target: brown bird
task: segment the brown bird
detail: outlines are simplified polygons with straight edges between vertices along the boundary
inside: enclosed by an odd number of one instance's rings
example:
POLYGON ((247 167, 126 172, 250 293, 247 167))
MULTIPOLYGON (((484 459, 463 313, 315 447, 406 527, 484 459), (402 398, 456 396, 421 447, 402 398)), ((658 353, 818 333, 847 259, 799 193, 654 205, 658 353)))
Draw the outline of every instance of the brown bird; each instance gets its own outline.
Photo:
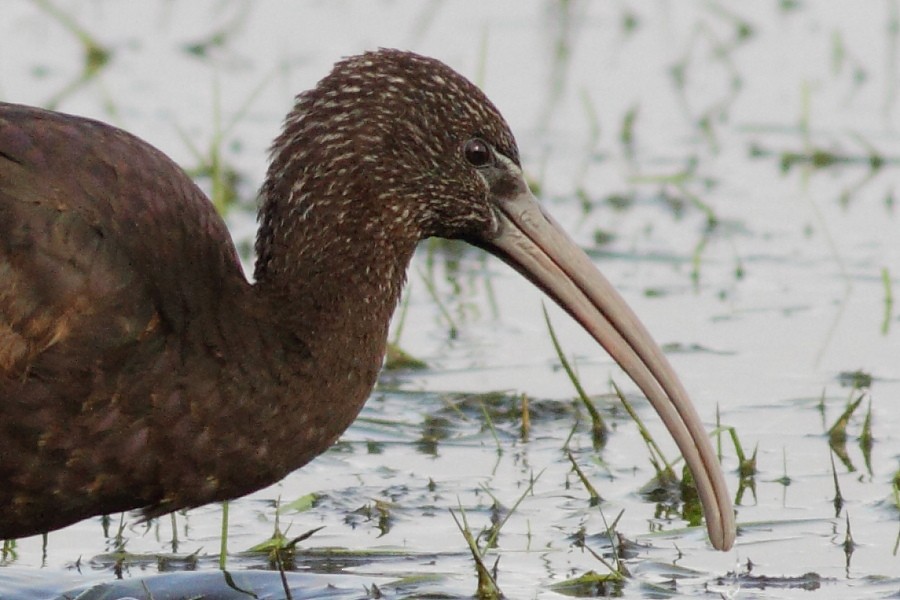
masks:
POLYGON ((538 203, 525 183, 516 142, 501 114, 476 86, 437 60, 393 49, 343 59, 315 88, 299 95, 272 149, 271 164, 261 190, 255 283, 246 281, 228 231, 202 191, 167 156, 128 133, 96 121, 14 104, 0 104, 0 539, 47 532, 95 515, 138 509, 147 517, 240 496, 274 483, 327 449, 355 418, 375 384, 385 351, 388 328, 417 242, 432 236, 465 240, 502 258, 559 303, 609 352, 648 397, 673 436, 694 475, 714 547, 730 549, 736 536, 733 509, 721 470, 696 411, 665 357, 624 301, 538 203))

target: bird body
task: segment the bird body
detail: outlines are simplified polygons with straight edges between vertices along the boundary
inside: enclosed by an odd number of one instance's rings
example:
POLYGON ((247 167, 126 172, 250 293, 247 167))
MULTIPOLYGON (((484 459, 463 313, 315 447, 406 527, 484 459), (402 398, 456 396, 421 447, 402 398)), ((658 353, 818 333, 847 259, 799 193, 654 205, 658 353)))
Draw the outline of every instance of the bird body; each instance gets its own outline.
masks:
MULTIPOLYGON (((131 135, 96 122, 18 106, 0 105, 0 411, 0 482, 0 536, 13 537, 35 533, 30 523, 66 524, 89 515, 143 507, 151 514, 240 495, 284 476, 328 446, 334 433, 317 440, 303 439, 304 428, 285 426, 285 415, 300 410, 305 423, 342 418, 344 428, 354 416, 304 406, 302 389, 320 393, 322 377, 314 371, 305 339, 292 339, 270 308, 271 302, 246 281, 225 225, 197 186, 165 156, 131 135)), ((360 406, 377 373, 379 348, 373 346, 366 369, 353 366, 361 381, 337 392, 360 406)))
POLYGON ((255 282, 246 281, 226 226, 202 192, 172 160, 136 137, 97 121, 11 104, 0 104, 0 539, 49 531, 93 515, 136 509, 148 516, 240 496, 277 481, 324 451, 354 420, 375 383, 385 349, 388 326, 417 242, 431 236, 465 239, 498 255, 550 294, 591 332, 647 393, 675 437, 697 477, 714 544, 729 548, 735 532, 728 493, 697 417, 665 359, 621 299, 534 200, 523 181, 516 143, 501 115, 478 88, 436 60, 392 49, 344 59, 314 89, 299 95, 272 150, 272 161, 261 191, 255 282))

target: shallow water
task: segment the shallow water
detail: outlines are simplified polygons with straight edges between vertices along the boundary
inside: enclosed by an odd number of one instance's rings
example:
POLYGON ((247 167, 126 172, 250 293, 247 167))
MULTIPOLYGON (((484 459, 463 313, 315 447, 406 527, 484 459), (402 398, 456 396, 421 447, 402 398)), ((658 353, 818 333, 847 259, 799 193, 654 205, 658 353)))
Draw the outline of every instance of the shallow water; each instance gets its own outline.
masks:
MULTIPOLYGON (((463 511, 476 534, 522 499, 485 558, 509 598, 550 598, 611 592, 627 596, 832 597, 879 598, 900 594, 900 511, 892 484, 900 455, 900 298, 888 307, 885 297, 900 294, 900 231, 894 190, 900 161, 898 3, 848 3, 582 2, 218 2, 57 2, 64 12, 114 54, 94 78, 76 85, 84 54, 76 36, 35 2, 7 1, 0 24, 0 98, 101 118, 135 132, 193 170, 216 136, 215 104, 220 103, 224 159, 238 172, 241 203, 227 215, 240 247, 252 245, 253 195, 265 169, 265 152, 294 93, 312 86, 338 57, 379 46, 403 47, 440 58, 482 85, 516 131, 525 165, 553 214, 594 257, 669 354, 708 426, 733 426, 747 454, 758 448, 755 490, 745 489, 738 507, 739 538, 733 552, 714 552, 700 527, 688 527, 677 501, 654 502, 640 492, 654 474, 641 435, 610 392, 609 378, 624 388, 670 459, 675 449, 652 410, 595 343, 555 307, 548 307, 558 336, 613 430, 604 449, 595 450, 584 411, 578 409, 543 322, 540 293, 496 260, 455 244, 424 244, 410 271, 400 346, 429 365, 426 370, 387 372, 359 420, 331 451, 277 485, 231 504, 228 566, 265 590, 281 590, 255 571, 273 567, 265 554, 245 552, 273 534, 277 499, 284 505, 314 493, 308 510, 282 510, 277 519, 289 537, 326 526, 298 545, 291 584, 322 597, 381 597, 468 597, 476 590, 472 558, 449 510, 463 511), (622 513, 615 526, 631 577, 607 590, 566 591, 555 584, 607 567, 580 544, 611 561, 605 525, 622 513), (827 430, 858 395, 865 397, 848 424, 845 461, 833 458, 843 503, 838 509, 827 430), (593 507, 563 448, 566 441, 574 459, 605 501, 593 507), (531 398, 532 424, 527 439, 520 432, 521 393, 531 398), (855 391, 842 374, 860 370, 874 377, 868 387, 855 391), (868 459, 859 440, 869 410, 874 441, 868 459), (612 241, 597 245, 597 231, 613 234, 612 241), (621 132, 633 114, 631 141, 621 132)), ((222 508, 210 506, 144 526, 125 518, 125 554, 96 518, 41 538, 21 539, 0 566, 0 596, 36 597, 174 570, 215 571, 222 508)), ((729 487, 738 490, 737 457, 730 437, 720 436, 729 487)))

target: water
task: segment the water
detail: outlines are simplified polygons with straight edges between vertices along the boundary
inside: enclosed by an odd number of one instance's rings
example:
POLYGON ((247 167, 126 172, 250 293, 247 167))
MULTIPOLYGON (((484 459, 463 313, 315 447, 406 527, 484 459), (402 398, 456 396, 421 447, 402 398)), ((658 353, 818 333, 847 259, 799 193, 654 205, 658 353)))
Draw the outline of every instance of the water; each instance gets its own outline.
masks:
MULTIPOLYGON (((294 94, 313 85, 337 58, 379 46, 402 47, 440 58, 482 85, 516 131, 524 163, 553 214, 594 257, 669 354, 710 430, 717 420, 735 429, 746 454, 758 449, 755 491, 745 490, 738 508, 739 539, 732 553, 711 551, 702 528, 687 528, 678 504, 654 503, 639 493, 653 475, 641 436, 610 393, 610 376, 630 394, 641 417, 670 457, 676 454, 656 416, 614 364, 561 312, 549 306, 554 326, 584 383, 613 427, 607 447, 597 452, 548 338, 539 293, 497 261, 455 245, 425 245, 412 266, 400 346, 428 363, 428 370, 386 374, 359 420, 332 450, 283 482, 232 504, 228 566, 267 593, 281 590, 265 554, 244 552, 273 534, 276 498, 285 504, 314 493, 313 507, 277 515, 289 537, 326 526, 299 544, 290 584, 320 597, 376 597, 372 584, 387 598, 469 597, 476 587, 472 559, 449 511, 462 509, 476 534, 522 499, 485 558, 509 598, 558 598, 570 593, 555 584, 607 567, 578 543, 611 561, 603 517, 623 536, 630 578, 610 591, 627 596, 833 597, 882 598, 900 593, 900 514, 892 485, 900 455, 900 299, 886 307, 887 290, 900 295, 900 234, 894 190, 899 156, 897 3, 847 3, 579 2, 152 2, 70 1, 59 8, 114 54, 95 78, 75 86, 84 54, 76 36, 33 2, 13 0, 0 20, 0 98, 102 118, 146 138, 191 170, 199 165, 216 135, 215 105, 220 104, 224 157, 240 176, 237 189, 244 205, 227 216, 240 246, 252 243, 252 197, 264 171, 266 150, 294 94), (847 463, 833 459, 844 504, 837 509, 827 430, 859 394, 866 396, 848 424, 847 463), (783 165, 785 153, 815 154, 842 159, 827 166, 783 165), (563 449, 566 441, 576 463, 605 500, 594 508, 563 449), (854 392, 839 375, 859 369, 874 376, 870 388, 854 392), (518 410, 523 392, 533 401, 532 429, 523 440, 518 410), (868 460, 859 441, 869 408, 874 442, 868 460), (426 279, 454 321, 452 326, 437 306, 426 279), (595 244, 597 231, 613 234, 611 243, 595 244), (487 428, 481 406, 487 406, 496 433, 487 428)), ((125 518, 125 554, 116 554, 117 515, 107 537, 96 519, 51 534, 45 550, 40 538, 22 539, 0 568, 0 595, 39 598, 122 578, 127 582, 175 570, 215 571, 222 509, 210 505, 176 517, 144 526, 125 518)), ((729 437, 720 438, 730 488, 738 490, 737 457, 729 437)))

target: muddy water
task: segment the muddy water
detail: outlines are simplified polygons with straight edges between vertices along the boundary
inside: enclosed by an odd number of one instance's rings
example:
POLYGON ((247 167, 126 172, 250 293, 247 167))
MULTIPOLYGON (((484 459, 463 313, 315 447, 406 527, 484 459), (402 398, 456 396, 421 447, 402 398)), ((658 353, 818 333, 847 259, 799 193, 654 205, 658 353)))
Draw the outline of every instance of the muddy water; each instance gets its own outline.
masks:
MULTIPOLYGON (((746 455, 756 452, 756 475, 740 484, 737 453, 730 435, 719 436, 730 488, 740 494, 738 547, 728 554, 711 551, 702 528, 688 526, 679 497, 642 494, 654 473, 637 428, 610 393, 610 377, 627 391, 639 414, 671 459, 676 453, 661 424, 627 379, 579 328, 550 306, 557 334, 613 432, 599 452, 549 340, 538 292, 495 260, 453 244, 425 245, 413 264, 399 344, 428 368, 387 373, 359 420, 330 452, 277 485, 231 504, 228 565, 233 572, 272 567, 265 554, 244 552, 271 536, 276 522, 290 537, 325 526, 298 546, 290 579, 296 597, 349 597, 392 597, 468 597, 475 589, 473 561, 449 511, 463 512, 476 535, 518 503, 485 559, 496 566, 499 586, 510 598, 547 598, 610 591, 630 596, 724 595, 734 597, 885 597, 900 590, 900 511, 892 482, 900 464, 900 223, 897 212, 900 47, 897 3, 755 3, 745 6, 711 3, 441 2, 58 2, 64 13, 113 54, 96 76, 81 81, 83 51, 76 34, 38 3, 13 0, 0 19, 0 99, 59 108, 113 122, 153 142, 190 169, 199 169, 219 130, 224 161, 238 174, 238 203, 227 215, 236 238, 246 249, 253 237, 252 196, 265 168, 265 152, 294 93, 310 86, 341 56, 379 46, 400 47, 439 57, 481 84, 517 131, 525 165, 552 212, 592 255, 669 353, 707 424, 733 428, 746 455), (613 523, 630 578, 610 587, 560 588, 556 584, 608 568, 590 552, 612 561, 604 520, 613 523), (827 433, 850 401, 863 399, 848 421, 844 453, 832 452, 827 433), (605 500, 593 507, 563 447, 605 500), (531 398, 531 430, 521 435, 521 394, 531 398), (311 499, 276 513, 273 503, 311 499), (861 444, 868 414, 873 444, 861 444)), ((173 570, 215 571, 220 539, 221 507, 209 506, 143 527, 126 516, 121 540, 115 515, 106 533, 98 518, 40 538, 20 540, 0 566, 0 593, 39 598, 122 577, 127 582, 173 570)), ((270 592, 264 574, 245 584, 270 592)))

